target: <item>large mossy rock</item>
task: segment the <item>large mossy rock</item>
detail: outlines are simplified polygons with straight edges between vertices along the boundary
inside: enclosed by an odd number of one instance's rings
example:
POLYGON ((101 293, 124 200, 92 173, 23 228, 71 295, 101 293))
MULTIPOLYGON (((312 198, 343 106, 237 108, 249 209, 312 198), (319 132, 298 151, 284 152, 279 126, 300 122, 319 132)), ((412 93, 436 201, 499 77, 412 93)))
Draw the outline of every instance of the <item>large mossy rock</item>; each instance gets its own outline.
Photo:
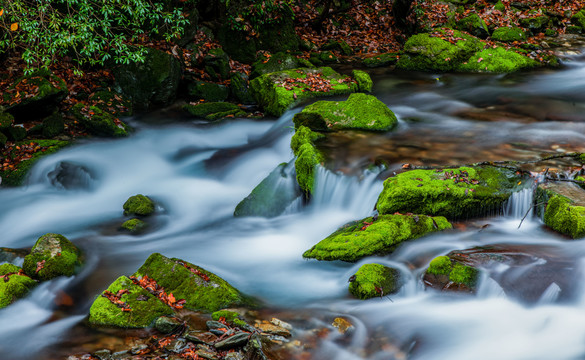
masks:
POLYGON ((89 311, 89 322, 91 325, 119 327, 120 328, 142 328, 150 326, 159 316, 173 314, 173 309, 149 292, 133 282, 130 278, 123 276, 112 283, 101 295, 96 298, 89 311), (113 295, 118 296, 118 303, 112 302, 108 296, 113 295))
POLYGON ((25 83, 27 88, 34 86, 34 91, 25 97, 16 98, 18 92, 14 91, 8 91, 2 95, 5 103, 13 104, 4 109, 16 118, 17 122, 28 121, 35 119, 40 119, 50 115, 56 111, 60 102, 67 96, 68 92, 66 83, 60 78, 48 70, 40 70, 31 74, 20 77, 14 83, 10 85, 9 90, 15 89, 25 83))
POLYGON ((482 50, 484 45, 480 40, 472 36, 457 31, 453 31, 453 37, 459 39, 453 44, 448 41, 436 36, 426 33, 414 35, 407 41, 404 47, 405 54, 401 56, 397 64, 397 68, 408 70, 429 71, 429 70, 448 71, 453 71, 458 65, 466 60, 478 51, 482 50))
POLYGON ((252 70, 250 74, 250 79, 253 79, 259 76, 266 74, 300 68, 312 68, 313 66, 309 61, 284 52, 280 52, 269 56, 271 57, 260 59, 252 64, 252 70))
POLYGON ((369 68, 383 67, 393 65, 398 61, 398 53, 384 53, 371 57, 365 58, 362 63, 365 66, 369 68))
POLYGON ((48 280, 60 276, 71 276, 77 273, 83 264, 81 251, 63 235, 51 233, 47 233, 39 238, 31 250, 31 253, 24 258, 23 268, 25 273, 33 278, 41 280, 48 280))
POLYGON ((78 103, 70 109, 71 114, 93 135, 101 137, 123 137, 128 136, 130 129, 127 125, 108 112, 96 106, 86 106, 82 103, 78 103))
POLYGON ((384 265, 371 263, 373 264, 363 264, 358 270, 350 279, 349 292, 357 298, 364 300, 376 297, 380 297, 397 292, 401 285, 400 276, 400 272, 396 269, 384 266, 384 265))
POLYGON ((254 104, 255 100, 251 93, 249 86, 249 79, 247 75, 240 72, 235 72, 230 78, 230 91, 233 98, 234 98, 242 104, 254 104))
POLYGON ((124 215, 139 216, 148 216, 153 214, 155 210, 155 205, 153 201, 148 197, 141 194, 140 194, 129 197, 123 205, 124 215))
POLYGON ((297 182, 305 194, 309 195, 313 192, 313 188, 315 180, 315 175, 316 167, 320 165, 324 160, 324 155, 316 148, 315 141, 324 137, 324 135, 313 131, 305 126, 299 126, 291 139, 291 148, 296 157, 295 164, 295 169, 297 182))
POLYGON ((537 61, 511 50, 507 50, 500 47, 483 50, 475 54, 465 63, 460 66, 457 70, 469 72, 482 72, 505 73, 514 72, 519 70, 533 68, 539 65, 537 61))
POLYGON ((514 190, 528 182, 514 171, 509 169, 486 166, 482 167, 462 167, 450 170, 411 170, 387 179, 384 183, 384 188, 378 199, 376 207, 381 214, 406 213, 417 213, 435 216, 444 216, 450 219, 466 218, 483 215, 499 210, 514 190))
POLYGON ((551 20, 549 16, 545 15, 535 14, 535 16, 523 18, 519 21, 521 26, 531 31, 535 35, 546 30, 546 28, 550 26, 551 20))
POLYGON ((27 295, 30 290, 37 284, 36 281, 23 273, 21 268, 15 265, 9 263, 0 265, 0 309, 1 309, 11 304, 18 299, 27 295))
POLYGON ((489 35, 489 30, 486 24, 483 19, 476 14, 472 14, 459 20, 456 24, 458 30, 466 31, 472 35, 481 38, 486 39, 489 35))
POLYGON ((214 80, 226 80, 229 78, 230 66, 229 61, 229 57, 222 48, 219 48, 209 50, 208 54, 204 57, 203 62, 204 68, 206 73, 214 80))
POLYGON ((525 41, 527 38, 526 32, 522 29, 518 27, 500 27, 495 29, 491 36, 492 40, 504 42, 525 41))
POLYGON ((581 30, 585 30, 585 9, 583 9, 581 10, 571 17, 571 23, 575 26, 579 27, 581 30))
POLYGON ((349 77, 340 74, 328 67, 316 68, 318 69, 303 68, 284 71, 262 75, 254 79, 250 82, 250 86, 252 93, 258 102, 265 110, 269 114, 276 116, 280 116, 288 109, 301 101, 317 97, 348 94, 358 90, 357 83, 349 77))
POLYGON ((546 183, 539 185, 537 192, 537 202, 546 202, 546 207, 544 213, 544 223, 553 230, 576 239, 585 237, 585 190, 574 184, 568 183, 546 183))
POLYGON ((117 93, 112 91, 102 90, 94 93, 89 97, 89 101, 96 106, 104 111, 109 113, 115 116, 131 116, 133 113, 133 109, 132 102, 127 97, 122 94, 117 93))
POLYGON ((249 216, 276 217, 283 213, 292 202, 301 195, 296 179, 296 175, 294 171, 294 167, 292 163, 282 163, 275 169, 258 185, 254 188, 250 194, 237 205, 233 215, 237 217, 249 216))
POLYGON ((352 129, 357 130, 380 131, 388 131, 394 128, 397 124, 397 119, 393 112, 382 102, 374 96, 361 93, 356 93, 350 95, 346 101, 318 101, 304 108, 302 112, 295 114, 293 121, 296 127, 305 126, 315 131, 332 131, 352 129))
POLYGON ((185 307, 192 310, 201 310, 211 312, 230 307, 240 305, 249 304, 250 300, 227 282, 216 275, 202 268, 182 260, 174 258, 169 258, 154 252, 137 271, 134 276, 140 279, 146 276, 156 281, 156 283, 164 288, 168 293, 172 293, 176 299, 185 299, 185 307))
POLYGON ((194 81, 188 84, 188 93, 191 98, 197 100, 203 100, 211 102, 222 102, 228 99, 230 90, 227 86, 210 82, 198 81, 194 81))
POLYGON ((183 106, 183 109, 193 116, 197 118, 201 118, 212 121, 224 118, 228 116, 233 117, 239 117, 246 116, 246 112, 240 109, 238 105, 232 103, 224 102, 205 102, 196 105, 192 105, 188 104, 183 106))
POLYGON ((424 215, 397 215, 381 215, 376 219, 370 217, 347 224, 305 252, 302 257, 309 258, 314 258, 318 260, 340 260, 354 262, 366 256, 379 255, 386 255, 392 252, 398 245, 404 241, 418 238, 432 232, 449 229, 453 226, 443 217, 432 217, 424 215))
POLYGON ((119 91, 131 99, 134 109, 143 110, 147 110, 153 107, 170 105, 175 100, 181 76, 181 63, 171 55, 157 49, 151 48, 147 48, 145 58, 143 63, 133 63, 117 66, 114 70, 116 85, 119 91))
POLYGON ((425 285, 440 290, 444 290, 462 292, 476 292, 479 275, 479 270, 471 266, 466 265, 460 261, 453 259, 448 256, 440 256, 433 259, 430 263, 423 277, 425 285))

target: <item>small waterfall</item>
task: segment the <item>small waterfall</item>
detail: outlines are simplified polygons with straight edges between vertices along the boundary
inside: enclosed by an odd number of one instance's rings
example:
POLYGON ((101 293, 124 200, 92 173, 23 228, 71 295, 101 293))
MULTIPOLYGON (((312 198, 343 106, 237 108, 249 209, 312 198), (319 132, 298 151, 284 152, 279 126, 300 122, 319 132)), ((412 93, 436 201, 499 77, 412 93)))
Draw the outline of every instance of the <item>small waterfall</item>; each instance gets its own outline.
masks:
POLYGON ((529 218, 533 217, 533 198, 534 192, 532 188, 527 188, 520 191, 513 193, 508 200, 504 209, 504 215, 511 218, 516 219, 529 218))
POLYGON ((383 182, 377 178, 380 169, 373 171, 367 170, 359 177, 347 176, 340 174, 335 174, 319 165, 316 173, 314 191, 312 202, 313 209, 334 208, 351 211, 365 217, 371 213, 376 203, 378 197, 383 188, 383 182))

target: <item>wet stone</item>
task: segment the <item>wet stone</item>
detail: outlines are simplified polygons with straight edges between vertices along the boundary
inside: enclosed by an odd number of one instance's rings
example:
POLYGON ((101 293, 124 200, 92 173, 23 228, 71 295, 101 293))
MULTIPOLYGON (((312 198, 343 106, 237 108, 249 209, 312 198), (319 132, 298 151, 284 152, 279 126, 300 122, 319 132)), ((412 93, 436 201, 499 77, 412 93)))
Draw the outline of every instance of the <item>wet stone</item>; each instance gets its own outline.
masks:
POLYGON ((93 356, 99 359, 100 360, 109 360, 111 357, 111 351, 106 349, 102 349, 104 350, 100 350, 93 353, 93 356))
POLYGON ((173 353, 180 353, 185 347, 187 343, 188 342, 184 339, 178 338, 179 339, 174 339, 170 344, 165 347, 165 351, 166 350, 173 353))
POLYGON ((126 359, 130 357, 130 352, 126 350, 127 351, 120 351, 113 354, 112 355, 112 360, 121 360, 126 359))
POLYGON ((266 321, 257 321, 255 325, 255 327, 264 333, 274 335, 282 336, 286 337, 290 337, 291 335, 290 331, 284 327, 278 326, 266 321))
POLYGON ((143 344, 141 345, 139 345, 131 349, 131 354, 136 355, 140 353, 149 347, 147 346, 149 345, 143 344))
POLYGON ((185 334, 184 333, 184 338, 194 343, 211 344, 218 340, 218 336, 210 332, 207 332, 203 333, 194 331, 190 331, 185 334))
POLYGON ((349 330, 351 330, 354 328, 353 324, 346 319, 344 318, 338 317, 336 318, 335 318, 332 324, 332 326, 338 329, 339 333, 344 334, 349 330))
POLYGON ((155 328, 162 333, 168 334, 173 333, 179 330, 183 326, 183 322, 178 319, 174 317, 166 316, 160 316, 155 322, 155 328))
POLYGON ((243 346, 247 343, 250 335, 249 333, 242 332, 238 332, 238 333, 213 345, 219 350, 229 349, 238 347, 243 346))
POLYGON ((226 360, 243 360, 245 359, 244 355, 240 352, 232 352, 234 353, 229 353, 223 358, 226 360))
POLYGON ((216 352, 212 349, 206 346, 202 345, 197 345, 197 348, 196 355, 200 357, 201 358, 209 360, 214 360, 219 359, 219 358, 216 352))
POLYGON ((218 321, 208 321, 207 320, 206 325, 209 330, 216 329, 221 329, 226 327, 227 326, 218 321))

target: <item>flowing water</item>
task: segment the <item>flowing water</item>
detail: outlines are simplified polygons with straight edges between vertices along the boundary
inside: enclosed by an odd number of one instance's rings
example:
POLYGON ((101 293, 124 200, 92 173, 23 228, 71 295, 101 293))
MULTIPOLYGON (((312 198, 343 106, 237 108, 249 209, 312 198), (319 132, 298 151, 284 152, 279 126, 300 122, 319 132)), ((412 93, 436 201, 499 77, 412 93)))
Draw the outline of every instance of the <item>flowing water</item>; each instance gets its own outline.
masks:
MULTIPOLYGON (((385 178, 404 164, 464 164, 488 160, 524 160, 562 151, 585 151, 585 63, 577 56, 567 59, 565 69, 508 75, 378 74, 374 93, 399 115, 400 123, 397 131, 381 135, 357 133, 332 136, 325 145, 331 165, 338 173, 319 170, 313 201, 307 205, 298 199, 279 218, 233 218, 234 207, 279 164, 293 159, 289 146, 294 109, 275 121, 234 120, 213 125, 190 122, 156 125, 156 119, 133 120, 138 132, 124 140, 87 140, 41 160, 34 168, 25 187, 0 190, 0 247, 28 248, 45 232, 63 233, 85 251, 88 263, 80 275, 48 281, 25 298, 0 311, 0 359, 50 359, 54 349, 67 349, 67 340, 75 336, 73 328, 82 324, 94 298, 118 276, 132 274, 153 251, 194 263, 218 274, 244 292, 262 299, 268 306, 307 316, 314 327, 329 327, 333 318, 343 316, 352 322, 356 328, 345 336, 333 331, 312 352, 314 359, 584 359, 585 351, 585 275, 582 270, 585 259, 585 241, 570 241, 546 229, 532 213, 532 189, 514 195, 504 209, 487 218, 462 222, 454 230, 405 243, 389 256, 366 258, 357 263, 307 261, 302 258, 302 253, 346 222, 370 215, 385 178), (425 290, 421 276, 432 257, 463 250, 474 256, 481 256, 474 248, 479 246, 512 260, 507 264, 485 268, 477 295, 454 295, 425 290), (399 293, 362 302, 349 298, 346 281, 364 263, 375 262, 399 268, 405 283, 399 293), (160 204, 152 230, 144 235, 132 236, 118 232, 123 201, 136 193, 148 194, 160 204), (54 303, 63 292, 75 293, 75 306, 64 309, 54 303), (387 164, 385 169, 362 170, 373 162, 387 164)), ((560 161, 546 166, 562 169, 570 164, 560 161)))

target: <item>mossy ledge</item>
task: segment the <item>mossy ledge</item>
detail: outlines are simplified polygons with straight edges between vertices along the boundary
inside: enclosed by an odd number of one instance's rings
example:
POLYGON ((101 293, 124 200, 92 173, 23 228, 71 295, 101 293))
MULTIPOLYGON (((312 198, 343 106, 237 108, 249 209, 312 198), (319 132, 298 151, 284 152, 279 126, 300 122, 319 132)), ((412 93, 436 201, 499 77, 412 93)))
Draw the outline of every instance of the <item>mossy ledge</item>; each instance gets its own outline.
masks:
POLYGON ((463 167, 446 170, 411 170, 387 179, 384 183, 384 188, 378 199, 376 207, 381 214, 391 214, 397 212, 426 214, 434 216, 444 216, 451 219, 469 218, 475 216, 479 216, 498 211, 514 190, 529 184, 526 178, 520 175, 514 170, 489 166, 481 167, 463 167))
POLYGON ((449 229, 453 226, 443 217, 433 217, 422 215, 380 215, 375 221, 373 216, 347 224, 315 245, 304 253, 302 257, 320 260, 339 260, 354 262, 366 256, 379 255, 386 255, 392 252, 403 241, 415 239, 432 232, 449 229))
POLYGON ((360 267, 354 276, 350 278, 349 292, 355 297, 363 300, 372 298, 379 297, 397 292, 401 286, 400 281, 400 273, 397 269, 390 268, 380 264, 365 264, 360 267))
POLYGON ((553 195, 548 201, 544 215, 544 223, 552 229, 562 234, 567 235, 574 239, 582 238, 585 237, 585 206, 576 205, 573 201, 566 197, 561 195, 553 195))
POLYGON ((26 296, 31 289, 36 286, 37 282, 28 276, 21 273, 20 274, 21 268, 12 264, 7 263, 0 265, 0 276, 3 276, 0 282, 0 309, 1 309, 11 304, 18 299, 26 296))
POLYGON ((431 261, 425 273, 423 278, 425 285, 434 288, 441 290, 457 291, 462 292, 475 292, 479 276, 479 270, 473 267, 451 258, 448 256, 438 256, 431 261))

